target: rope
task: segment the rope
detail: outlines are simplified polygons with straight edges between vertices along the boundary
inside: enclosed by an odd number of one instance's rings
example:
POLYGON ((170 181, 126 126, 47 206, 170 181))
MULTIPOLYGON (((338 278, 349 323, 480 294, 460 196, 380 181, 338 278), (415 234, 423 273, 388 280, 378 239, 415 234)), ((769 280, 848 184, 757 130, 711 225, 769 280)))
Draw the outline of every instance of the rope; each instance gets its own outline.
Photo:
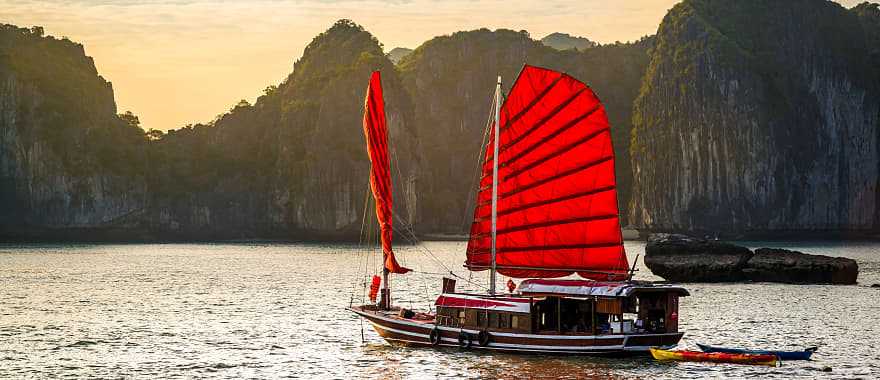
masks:
MULTIPOLYGON (((359 245, 363 246, 366 221, 367 217, 367 205, 369 194, 369 188, 365 193, 364 209, 363 213, 361 226, 359 236, 359 245)), ((359 274, 356 272, 350 295, 350 302, 349 307, 353 306, 355 296, 354 295, 357 289, 358 277, 359 274)), ((356 261, 358 264, 358 268, 360 268, 361 262, 366 261, 365 254, 365 250, 359 250, 357 254, 356 261)), ((363 303, 363 298, 366 287, 366 281, 363 281, 363 290, 361 296, 361 303, 363 303)), ((360 280, 364 280, 366 276, 366 264, 364 268, 363 276, 360 280)))
POLYGON ((471 284, 476 286, 480 286, 480 285, 465 278, 457 274, 441 260, 431 251, 426 247, 418 242, 415 238, 415 236, 410 237, 402 233, 411 231, 399 231, 401 236, 412 244, 416 245, 420 249, 436 262, 436 263, 446 271, 446 273, 435 273, 412 270, 414 272, 426 274, 443 275, 448 274, 459 279, 461 279, 471 284))
POLYGON ((481 286, 481 284, 474 282, 459 275, 451 271, 445 273, 437 272, 429 272, 412 270, 412 272, 422 274, 428 275, 443 276, 450 275, 454 277, 462 280, 472 285, 477 286, 481 286))
POLYGON ((470 204, 472 199, 476 203, 476 196, 479 192, 478 180, 481 176, 482 172, 481 167, 485 160, 483 157, 486 151, 486 147, 494 119, 494 114, 496 105, 493 97, 491 103, 489 113, 481 142, 476 154, 474 174, 471 181, 471 189, 477 188, 477 192, 470 192, 465 205, 465 212, 462 218, 461 228, 465 229, 469 220, 472 222, 473 215, 467 213, 468 207, 466 206, 470 204))

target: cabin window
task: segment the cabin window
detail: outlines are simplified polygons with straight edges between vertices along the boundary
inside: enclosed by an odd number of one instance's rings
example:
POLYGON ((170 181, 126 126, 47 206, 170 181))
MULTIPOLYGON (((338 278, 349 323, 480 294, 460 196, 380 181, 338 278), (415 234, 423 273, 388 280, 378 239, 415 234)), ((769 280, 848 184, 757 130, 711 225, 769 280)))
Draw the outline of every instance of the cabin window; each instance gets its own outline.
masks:
POLYGON ((476 325, 480 327, 487 326, 487 312, 483 311, 477 311, 476 325))
POLYGON ((514 314, 511 318, 511 328, 516 329, 520 328, 519 327, 519 317, 515 315, 514 314))
POLYGON ((551 331, 558 332, 559 328, 560 302, 558 297, 549 297, 545 299, 534 303, 533 306, 533 314, 538 315, 536 330, 539 331, 551 331))
POLYGON ((445 326, 456 327, 458 320, 459 310, 455 308, 441 307, 437 307, 437 319, 438 325, 445 326))
POLYGON ((499 317, 499 323, 498 327, 506 329, 506 328, 510 328, 510 324, 509 322, 510 318, 510 314, 500 314, 499 317))
POLYGON ((677 324, 670 323, 669 319, 672 313, 668 303, 668 293, 652 293, 650 294, 643 294, 638 296, 639 303, 638 310, 638 319, 636 326, 647 332, 658 333, 677 330, 677 324))
POLYGON ((499 324, 499 317, 498 313, 489 313, 489 326, 492 327, 497 327, 499 324))

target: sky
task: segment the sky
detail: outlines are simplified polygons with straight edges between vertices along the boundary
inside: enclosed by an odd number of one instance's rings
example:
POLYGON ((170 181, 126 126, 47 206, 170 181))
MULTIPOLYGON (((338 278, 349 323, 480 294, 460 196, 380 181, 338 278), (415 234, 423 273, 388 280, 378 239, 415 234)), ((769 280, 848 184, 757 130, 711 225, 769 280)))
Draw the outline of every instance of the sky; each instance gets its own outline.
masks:
MULTIPOLYGON (((24 27, 43 26, 47 34, 67 37, 84 45, 87 55, 94 57, 99 73, 113 84, 119 112, 131 111, 138 115, 144 128, 175 129, 187 124, 210 121, 243 99, 253 102, 267 86, 280 83, 292 70, 293 64, 309 42, 340 18, 352 19, 378 38, 388 51, 395 47, 414 48, 435 36, 479 28, 527 30, 536 40, 555 31, 583 36, 602 43, 633 40, 655 33, 664 15, 679 0, 581 0, 577 1, 473 0, 0 0, 0 22, 24 27)), ((842 5, 850 7, 864 0, 839 0, 842 5)))

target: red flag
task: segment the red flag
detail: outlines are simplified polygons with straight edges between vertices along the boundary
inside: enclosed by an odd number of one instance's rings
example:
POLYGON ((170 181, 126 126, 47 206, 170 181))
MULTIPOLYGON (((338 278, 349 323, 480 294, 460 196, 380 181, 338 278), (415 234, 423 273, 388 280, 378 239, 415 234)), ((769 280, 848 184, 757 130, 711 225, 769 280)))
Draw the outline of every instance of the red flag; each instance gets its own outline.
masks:
POLYGON ((376 204, 376 213, 381 232, 381 240, 384 257, 384 266, 389 272, 401 274, 406 273, 410 270, 400 266, 395 259, 392 247, 392 194, 388 145, 387 130, 381 81, 379 71, 374 71, 371 76, 366 96, 363 126, 367 144, 367 150, 371 163, 371 170, 370 185, 376 204))

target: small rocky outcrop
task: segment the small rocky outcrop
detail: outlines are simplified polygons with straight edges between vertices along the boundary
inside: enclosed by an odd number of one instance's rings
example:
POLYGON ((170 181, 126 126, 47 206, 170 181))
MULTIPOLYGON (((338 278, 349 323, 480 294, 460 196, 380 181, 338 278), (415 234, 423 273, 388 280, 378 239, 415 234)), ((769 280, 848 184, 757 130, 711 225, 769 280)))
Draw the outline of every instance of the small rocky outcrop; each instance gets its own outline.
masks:
POLYGON ((651 234, 646 247, 645 265, 655 274, 667 280, 677 282, 736 282, 745 281, 808 284, 824 283, 831 284, 855 284, 858 276, 858 265, 853 259, 808 254, 782 249, 760 248, 753 252, 747 248, 724 242, 704 240, 676 234, 651 234))
POLYGON ((746 279, 752 281, 764 281, 790 283, 820 283, 843 284, 855 284, 858 274, 858 267, 856 262, 851 259, 818 255, 812 255, 794 251, 782 249, 761 248, 756 250, 754 255, 746 264, 742 271, 746 279))
POLYGON ((728 243, 692 238, 688 236, 675 234, 653 234, 649 236, 644 262, 653 273, 670 281, 683 282, 712 282, 739 281, 742 277, 742 269, 753 255, 749 249, 728 243))

